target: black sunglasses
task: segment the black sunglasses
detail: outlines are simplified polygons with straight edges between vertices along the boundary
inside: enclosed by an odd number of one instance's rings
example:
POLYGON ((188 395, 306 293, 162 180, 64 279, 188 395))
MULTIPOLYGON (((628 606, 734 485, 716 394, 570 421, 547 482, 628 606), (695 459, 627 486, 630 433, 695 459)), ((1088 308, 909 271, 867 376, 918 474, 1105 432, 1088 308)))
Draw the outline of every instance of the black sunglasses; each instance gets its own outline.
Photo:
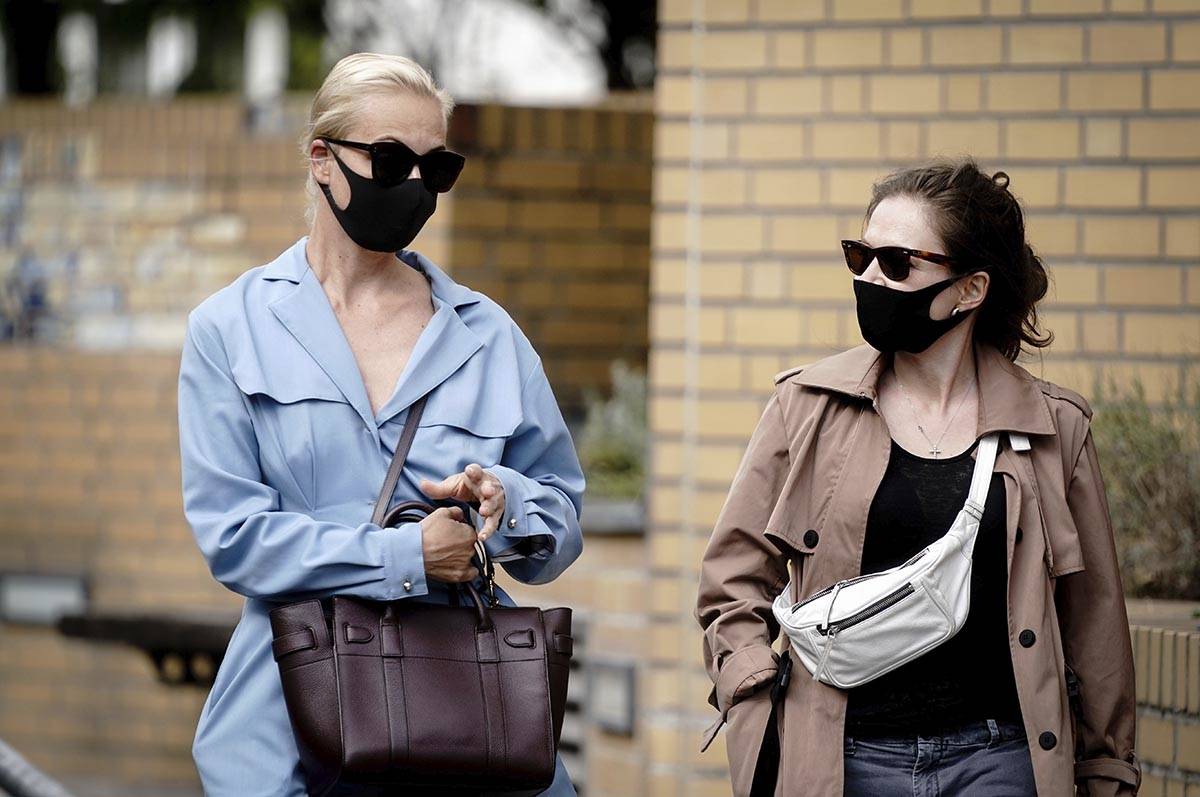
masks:
POLYGON ((911 265, 910 257, 914 257, 947 266, 952 266, 956 261, 946 255, 896 246, 871 247, 860 241, 842 239, 841 243, 848 268, 854 275, 859 276, 865 272, 872 261, 878 259, 881 270, 886 277, 894 281, 902 281, 909 276, 911 265))
POLYGON ((320 137, 324 141, 363 150, 369 153, 372 166, 372 180, 383 186, 393 186, 407 179, 414 165, 419 165, 421 178, 430 192, 441 193, 449 191, 457 179, 465 164, 465 156, 441 147, 420 156, 402 142, 390 140, 367 143, 320 137))

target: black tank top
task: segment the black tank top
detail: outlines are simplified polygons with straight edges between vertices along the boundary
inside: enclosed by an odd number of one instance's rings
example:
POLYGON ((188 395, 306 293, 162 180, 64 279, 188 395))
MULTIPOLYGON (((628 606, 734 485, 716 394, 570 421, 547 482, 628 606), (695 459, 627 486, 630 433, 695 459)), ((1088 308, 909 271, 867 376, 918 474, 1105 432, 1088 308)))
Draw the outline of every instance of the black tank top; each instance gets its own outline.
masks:
MULTIPOLYGON (((954 637, 920 657, 864 685, 849 690, 845 732, 852 734, 930 733, 965 722, 990 718, 1021 720, 1008 640, 1007 605, 1006 492, 1002 474, 993 473, 973 555, 970 612, 963 628, 954 637)), ((968 450, 954 457, 934 459, 913 455, 892 441, 889 464, 868 513, 861 573, 873 572, 898 565, 946 533, 967 498, 979 440, 968 450)))

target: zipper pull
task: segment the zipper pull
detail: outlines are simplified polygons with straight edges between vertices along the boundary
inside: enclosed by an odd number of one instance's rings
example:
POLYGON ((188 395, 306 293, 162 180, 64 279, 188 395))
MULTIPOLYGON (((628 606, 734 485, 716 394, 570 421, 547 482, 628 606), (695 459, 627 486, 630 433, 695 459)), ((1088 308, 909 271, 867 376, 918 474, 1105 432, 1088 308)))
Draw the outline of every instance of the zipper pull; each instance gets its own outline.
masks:
POLYGON ((836 583, 830 596, 825 621, 825 625, 828 630, 831 624, 831 620, 835 602, 839 592, 847 582, 846 580, 841 580, 836 583))
POLYGON ((819 676, 823 673, 836 636, 839 630, 839 626, 835 625, 830 627, 826 642, 822 652, 821 656, 813 673, 813 680, 819 680, 819 676))

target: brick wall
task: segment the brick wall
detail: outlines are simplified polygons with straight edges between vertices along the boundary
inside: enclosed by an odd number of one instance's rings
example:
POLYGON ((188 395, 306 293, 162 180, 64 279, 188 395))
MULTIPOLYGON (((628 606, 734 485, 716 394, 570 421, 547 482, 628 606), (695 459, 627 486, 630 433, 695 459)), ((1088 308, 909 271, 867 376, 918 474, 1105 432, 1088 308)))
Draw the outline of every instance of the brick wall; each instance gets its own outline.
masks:
POLYGON ((1193 0, 907 0, 790 2, 786 0, 660 0, 651 286, 651 444, 649 568, 654 598, 653 649, 641 719, 648 741, 646 784, 651 793, 727 794, 723 734, 703 757, 697 753, 700 730, 712 719, 699 630, 691 616, 699 561, 743 449, 771 389, 773 373, 860 344, 850 284, 836 241, 858 236, 872 181, 896 167, 939 155, 974 154, 985 168, 1006 170, 1028 211, 1029 234, 1053 280, 1042 318, 1058 339, 1044 355, 1021 361, 1035 374, 1095 396, 1094 379, 1108 373, 1121 385, 1140 377, 1154 401, 1199 375, 1200 328, 1200 4, 1193 0))
MULTIPOLYGON (((239 600, 211 579, 182 519, 175 400, 178 354, 83 354, 50 347, 4 346, 0 348, 0 571, 83 574, 89 579, 91 609, 100 612, 143 610, 156 612, 213 611, 236 619, 239 600)), ((0 737, 54 776, 87 787, 81 794, 99 794, 104 786, 125 786, 133 793, 156 793, 197 783, 189 747, 204 696, 202 690, 159 687, 150 660, 133 649, 64 638, 51 629, 0 623, 0 737)))
MULTIPOLYGON (((163 105, 106 99, 85 110, 68 110, 53 102, 17 100, 0 112, 0 184, 8 201, 0 211, 0 276, 33 262, 46 278, 53 322, 37 344, 0 344, 0 571, 86 574, 93 611, 206 612, 236 618, 241 599, 211 580, 181 510, 176 397, 179 350, 188 309, 248 268, 267 261, 303 233, 303 164, 291 135, 244 136, 236 102, 228 98, 185 98, 163 105)), ((652 117, 645 97, 631 96, 589 109, 459 107, 449 143, 467 153, 469 168, 413 246, 504 305, 534 340, 565 410, 576 408, 585 389, 607 387, 609 361, 621 357, 640 367, 646 362, 652 117)), ((51 629, 0 623, 0 737, 82 794, 199 794, 189 747, 204 696, 203 690, 160 686, 148 658, 130 648, 63 638, 51 629)), ((630 586, 641 571, 641 537, 597 535, 568 575, 551 585, 521 591, 502 573, 500 582, 531 604, 572 606, 587 629, 589 649, 639 651, 645 623, 630 586)), ((585 726, 587 779, 607 783, 634 742, 585 726)), ((286 113, 297 125, 304 98, 293 98, 286 113)))
POLYGON ((463 108, 457 111, 450 141, 462 142, 469 163, 454 191, 449 219, 420 244, 453 265, 456 278, 498 300, 523 326, 543 356, 561 402, 577 406, 583 389, 607 387, 610 361, 619 358, 644 368, 647 350, 651 157, 653 122, 647 96, 636 95, 604 109, 463 108))
MULTIPOLYGON (((179 348, 187 310, 246 269, 268 261, 308 229, 303 221, 305 165, 295 145, 309 98, 297 94, 286 103, 287 134, 254 135, 244 132, 235 98, 183 98, 167 105, 110 99, 76 111, 50 101, 23 100, 9 104, 0 118, 0 155, 7 166, 0 181, 10 197, 6 210, 10 225, 0 233, 0 274, 27 258, 46 276, 54 322, 46 326, 47 340, 90 348, 179 348)), ((578 409, 584 390, 607 388, 609 363, 616 358, 641 366, 646 360, 652 119, 646 95, 629 95, 592 109, 546 109, 461 105, 453 119, 448 143, 468 154, 468 165, 453 192, 440 198, 438 211, 413 245, 462 281, 500 301, 531 336, 567 409, 578 409)))
POLYGON ((1200 793, 1200 633, 1134 625, 1131 629, 1131 640, 1135 655, 1136 685, 1139 708, 1137 747, 1143 762, 1143 785, 1139 793, 1145 797, 1173 797, 1185 794, 1200 793))

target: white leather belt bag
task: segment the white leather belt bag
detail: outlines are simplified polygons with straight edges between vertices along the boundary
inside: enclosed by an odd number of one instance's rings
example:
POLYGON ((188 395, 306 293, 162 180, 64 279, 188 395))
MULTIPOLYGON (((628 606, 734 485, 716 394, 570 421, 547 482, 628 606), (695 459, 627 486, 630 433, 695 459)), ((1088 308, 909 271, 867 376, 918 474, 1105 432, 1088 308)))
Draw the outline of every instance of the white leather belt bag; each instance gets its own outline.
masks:
MULTIPOLYGON (((797 603, 791 603, 791 584, 773 601, 773 614, 790 640, 791 647, 813 678, 842 689, 862 685, 916 658, 952 637, 965 623, 969 610, 973 549, 986 502, 998 446, 998 435, 994 432, 980 439, 968 498, 947 533, 902 564, 890 569, 839 581, 797 603)), ((1009 432, 1013 450, 1029 450, 1028 437, 1009 432)))

